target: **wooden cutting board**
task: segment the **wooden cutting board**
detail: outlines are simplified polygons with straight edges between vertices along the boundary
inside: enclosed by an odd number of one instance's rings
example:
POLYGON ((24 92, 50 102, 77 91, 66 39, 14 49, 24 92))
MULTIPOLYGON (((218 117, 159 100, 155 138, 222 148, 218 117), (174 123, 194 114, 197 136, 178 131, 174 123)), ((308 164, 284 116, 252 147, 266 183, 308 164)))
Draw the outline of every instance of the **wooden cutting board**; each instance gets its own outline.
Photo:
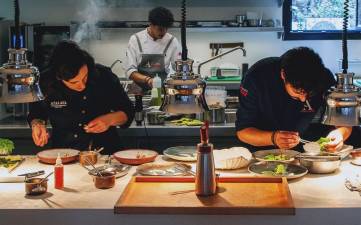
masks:
POLYGON ((197 196, 194 191, 195 186, 193 177, 135 177, 129 183, 117 202, 114 208, 114 212, 120 214, 200 214, 237 215, 241 214, 272 215, 295 215, 295 209, 286 178, 259 178, 257 177, 219 178, 218 185, 219 192, 215 196, 203 197, 197 196))

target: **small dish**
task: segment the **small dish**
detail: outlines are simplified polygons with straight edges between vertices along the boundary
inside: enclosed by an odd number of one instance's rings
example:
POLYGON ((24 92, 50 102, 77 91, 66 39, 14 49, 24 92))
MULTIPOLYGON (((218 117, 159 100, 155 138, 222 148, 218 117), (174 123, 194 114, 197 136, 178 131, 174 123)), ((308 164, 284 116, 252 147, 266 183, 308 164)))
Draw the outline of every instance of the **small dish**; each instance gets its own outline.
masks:
POLYGON ((171 147, 166 149, 163 153, 166 156, 172 159, 180 161, 187 161, 191 162, 192 161, 196 161, 197 159, 196 147, 194 146, 178 146, 174 147, 171 147))
POLYGON ((279 162, 290 162, 294 160, 296 155, 300 154, 299 152, 292 150, 287 150, 273 149, 271 150, 265 150, 257 151, 253 153, 254 156, 257 161, 265 161, 272 162, 270 161, 279 162), (281 154, 284 155, 285 159, 267 159, 267 157, 271 156, 275 156, 277 157, 281 155, 281 154))
POLYGON ((79 154, 79 163, 83 166, 91 165, 87 162, 89 162, 94 165, 95 164, 97 163, 98 159, 98 153, 94 151, 81 151, 79 154))
POLYGON ((47 181, 49 180, 45 179, 42 183, 43 178, 30 178, 25 181, 25 189, 26 195, 39 195, 43 194, 47 192, 47 181), (41 184, 39 183, 42 182, 41 184))
POLYGON ((306 168, 302 166, 291 164, 283 162, 278 162, 272 161, 270 162, 265 161, 261 162, 255 163, 248 167, 248 171, 258 176, 267 177, 285 177, 288 179, 292 179, 299 178, 307 174, 308 172, 307 168, 306 168), (273 173, 279 165, 283 165, 281 166, 285 168, 285 173, 283 174, 277 174, 273 173))
POLYGON ((186 175, 191 172, 192 167, 190 165, 184 164, 182 162, 182 168, 181 168, 176 164, 178 163, 170 162, 167 162, 163 163, 149 163, 138 166, 137 171, 139 174, 149 176, 179 176, 186 175))
POLYGON ((356 149, 358 150, 354 150, 350 152, 350 154, 352 158, 351 163, 358 166, 361 166, 361 149, 356 149))
POLYGON ((129 149, 127 150, 119 151, 113 154, 114 158, 121 163, 132 165, 138 165, 146 163, 153 162, 158 155, 158 153, 152 150, 142 149, 129 149))
POLYGON ((37 154, 38 159, 42 162, 45 163, 50 164, 54 164, 56 163, 56 159, 59 153, 63 164, 69 163, 74 161, 78 160, 79 153, 80 151, 73 149, 51 149, 49 150, 45 150, 38 153, 37 154))
POLYGON ((111 172, 103 171, 99 173, 102 175, 100 177, 97 173, 97 175, 92 175, 95 187, 99 189, 106 189, 111 188, 115 185, 115 181, 116 175, 115 177, 116 172, 111 172))

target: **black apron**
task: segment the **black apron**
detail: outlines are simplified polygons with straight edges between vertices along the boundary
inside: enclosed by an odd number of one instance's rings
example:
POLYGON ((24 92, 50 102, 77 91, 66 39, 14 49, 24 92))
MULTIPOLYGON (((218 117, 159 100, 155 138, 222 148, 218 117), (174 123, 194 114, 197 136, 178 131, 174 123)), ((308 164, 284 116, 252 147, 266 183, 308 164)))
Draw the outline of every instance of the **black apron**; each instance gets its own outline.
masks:
MULTIPOLYGON (((149 77, 153 78, 157 75, 161 78, 162 82, 167 78, 167 74, 165 66, 165 57, 170 45, 174 39, 173 35, 172 37, 167 44, 162 54, 145 54, 143 53, 143 49, 139 38, 137 34, 135 34, 140 52, 141 54, 141 61, 137 68, 139 73, 140 73, 149 77)), ((143 95, 144 94, 150 90, 150 87, 146 84, 137 82, 133 82, 130 87, 129 89, 129 93, 134 94, 138 94, 140 91, 143 95)))

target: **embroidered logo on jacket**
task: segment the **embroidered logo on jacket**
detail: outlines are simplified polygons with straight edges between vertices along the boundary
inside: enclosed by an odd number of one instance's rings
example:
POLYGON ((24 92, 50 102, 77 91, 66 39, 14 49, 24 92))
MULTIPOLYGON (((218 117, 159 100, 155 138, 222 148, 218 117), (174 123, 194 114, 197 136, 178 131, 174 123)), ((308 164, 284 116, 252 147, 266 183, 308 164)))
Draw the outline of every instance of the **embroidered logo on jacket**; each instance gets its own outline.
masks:
POLYGON ((62 101, 54 101, 50 102, 50 107, 53 108, 60 109, 58 108, 63 108, 67 106, 67 102, 64 100, 62 101))
POLYGON ((246 89, 242 86, 240 88, 240 94, 245 97, 248 96, 248 90, 246 89))

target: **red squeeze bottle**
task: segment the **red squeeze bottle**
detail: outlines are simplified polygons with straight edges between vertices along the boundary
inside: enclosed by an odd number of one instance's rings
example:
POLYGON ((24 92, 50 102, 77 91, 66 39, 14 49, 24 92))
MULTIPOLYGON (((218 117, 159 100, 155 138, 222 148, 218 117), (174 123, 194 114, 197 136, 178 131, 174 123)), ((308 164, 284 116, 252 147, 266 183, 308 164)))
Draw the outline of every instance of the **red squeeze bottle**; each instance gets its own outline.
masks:
POLYGON ((60 154, 58 154, 56 161, 56 163, 54 169, 54 174, 55 180, 54 185, 56 189, 62 189, 64 186, 64 168, 61 159, 60 154))

